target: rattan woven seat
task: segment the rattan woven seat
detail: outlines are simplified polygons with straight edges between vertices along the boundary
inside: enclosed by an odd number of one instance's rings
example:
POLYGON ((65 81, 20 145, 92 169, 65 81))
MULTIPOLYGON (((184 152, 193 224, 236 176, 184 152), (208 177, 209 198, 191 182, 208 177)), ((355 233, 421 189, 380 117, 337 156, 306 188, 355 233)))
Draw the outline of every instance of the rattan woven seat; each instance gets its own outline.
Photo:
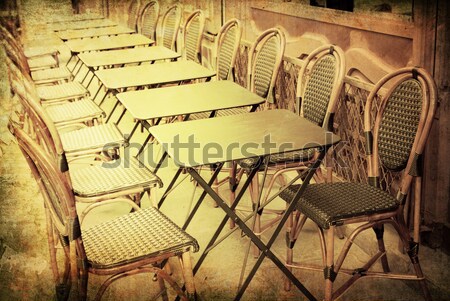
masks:
MULTIPOLYGON (((291 152, 276 154, 270 156, 269 160, 269 164, 290 163, 298 162, 307 161, 313 158, 315 154, 315 149, 308 149, 307 150, 291 152)), ((250 170, 254 168, 258 162, 258 158, 247 158, 239 161, 239 166, 247 170, 250 170)), ((260 169, 264 169, 264 166, 261 166, 260 169)))
POLYGON ((31 76, 35 84, 40 84, 55 83, 67 81, 71 80, 73 77, 72 73, 65 66, 61 66, 61 67, 42 70, 33 71, 31 72, 31 76))
POLYGON ((84 245, 88 262, 94 268, 108 268, 125 263, 131 263, 141 259, 144 256, 158 256, 164 253, 172 253, 176 254, 184 252, 190 248, 195 252, 199 249, 197 241, 189 235, 183 231, 156 208, 151 207, 118 218, 104 223, 99 224, 82 232, 84 245))
POLYGON ((74 192, 79 196, 88 197, 101 195, 106 192, 111 193, 138 186, 147 188, 154 187, 156 182, 162 187, 160 179, 134 157, 130 158, 105 162, 87 167, 72 169, 70 173, 74 192))
POLYGON ((36 87, 37 92, 42 102, 50 102, 61 101, 71 99, 76 99, 85 97, 89 95, 89 93, 83 85, 76 81, 71 82, 63 83, 57 85, 45 86, 40 86, 36 87))
POLYGON ((41 56, 33 58, 29 58, 28 60, 28 64, 30 68, 30 70, 34 71, 36 70, 52 68, 58 67, 58 63, 54 57, 50 55, 46 56, 41 56))
POLYGON ((89 99, 82 99, 76 101, 58 104, 51 105, 45 108, 52 121, 58 126, 65 124, 90 122, 93 120, 101 120, 105 115, 104 111, 95 103, 89 99))
MULTIPOLYGON (((312 184, 307 187, 298 204, 297 209, 301 212, 305 214, 322 228, 327 230, 332 225, 339 225, 343 219, 370 214, 382 213, 396 210, 400 203, 392 196, 386 192, 367 184, 357 183, 341 182, 329 184, 328 183, 316 184, 312 184), (330 202, 331 198, 334 201, 330 202)), ((284 190, 280 195, 281 198, 288 202, 292 200, 300 185, 293 185, 284 190)))
POLYGON ((62 144, 64 150, 68 156, 73 152, 77 152, 91 150, 101 150, 105 147, 110 148, 119 147, 125 145, 126 141, 122 134, 115 124, 103 124, 93 127, 88 127, 73 131, 60 134, 62 144))

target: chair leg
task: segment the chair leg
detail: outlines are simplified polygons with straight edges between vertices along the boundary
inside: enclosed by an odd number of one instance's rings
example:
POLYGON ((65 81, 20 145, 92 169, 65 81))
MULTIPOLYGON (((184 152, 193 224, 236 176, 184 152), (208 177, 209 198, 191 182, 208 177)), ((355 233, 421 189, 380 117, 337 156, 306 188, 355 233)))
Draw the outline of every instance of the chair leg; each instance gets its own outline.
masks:
POLYGON ((193 273, 191 258, 191 256, 190 252, 184 252, 181 256, 182 269, 183 277, 185 281, 186 293, 189 300, 196 300, 196 292, 193 273))
POLYGON ((167 291, 164 280, 162 277, 157 277, 158 282, 161 293, 161 298, 163 301, 167 301, 169 300, 168 296, 167 291))
POLYGON ((422 291, 424 295, 425 300, 432 300, 423 272, 420 265, 418 255, 419 247, 419 243, 414 241, 409 234, 409 230, 406 226, 406 224, 403 218, 403 214, 399 213, 395 218, 397 223, 394 223, 394 227, 399 234, 402 239, 404 246, 414 268, 417 277, 423 279, 419 281, 421 286, 422 291))
POLYGON ((380 258, 384 273, 385 272, 386 273, 390 272, 390 269, 388 263, 384 241, 383 237, 384 235, 384 226, 382 223, 381 225, 377 225, 373 227, 374 232, 375 232, 378 244, 379 251, 385 254, 380 258))
POLYGON ((326 265, 324 269, 325 285, 325 296, 324 301, 331 301, 333 293, 333 283, 336 277, 336 273, 334 269, 334 241, 335 227, 333 226, 325 231, 326 243, 326 265))

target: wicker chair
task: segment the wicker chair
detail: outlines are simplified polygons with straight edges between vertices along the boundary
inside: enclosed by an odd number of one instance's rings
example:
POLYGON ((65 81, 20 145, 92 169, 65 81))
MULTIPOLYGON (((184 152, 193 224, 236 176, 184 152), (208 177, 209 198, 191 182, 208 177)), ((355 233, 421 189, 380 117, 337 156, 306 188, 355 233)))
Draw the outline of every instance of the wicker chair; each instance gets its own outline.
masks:
POLYGON ((168 8, 164 15, 163 15, 159 34, 157 38, 157 45, 165 47, 172 50, 177 51, 177 38, 181 21, 182 12, 182 8, 180 4, 176 4, 168 8))
MULTIPOLYGON (((333 130, 333 118, 341 93, 344 81, 345 63, 345 57, 343 52, 340 47, 332 45, 323 45, 313 51, 305 60, 299 74, 297 86, 297 110, 301 116, 318 125, 331 131, 333 130)), ((284 182, 283 173, 296 171, 300 174, 312 163, 316 160, 318 153, 313 149, 303 152, 291 152, 279 154, 269 157, 268 168, 273 174, 262 200, 259 200, 260 192, 260 186, 258 177, 255 177, 250 186, 251 196, 253 206, 259 206, 268 202, 269 198, 273 199, 275 197, 270 195, 271 190, 278 179, 284 187, 284 182)), ((259 235, 277 223, 281 217, 283 212, 282 210, 262 210, 257 210, 254 232, 259 235), (262 225, 260 221, 262 213, 268 213, 275 214, 275 218, 262 225)), ((237 162, 243 171, 249 171, 256 167, 257 159, 250 158, 237 162)), ((315 175, 316 182, 323 182, 323 177, 319 168, 315 175)), ((327 170, 329 176, 328 180, 331 180, 331 166, 327 170)), ((260 169, 265 170, 265 166, 260 166, 260 169)))
POLYGON ((61 171, 66 173, 75 195, 77 201, 90 204, 87 209, 104 200, 115 198, 126 198, 139 205, 142 197, 146 193, 150 195, 152 203, 157 194, 150 193, 152 189, 162 186, 160 179, 134 157, 125 157, 115 160, 111 160, 117 158, 120 150, 127 142, 114 124, 105 124, 68 132, 60 133, 58 131, 47 115, 37 103, 31 100, 25 89, 15 82, 11 82, 12 90, 18 97, 23 107, 23 112, 19 113, 18 123, 23 128, 40 144, 45 148, 58 165, 61 171), (77 168, 72 170, 68 174, 69 163, 75 163, 80 159, 88 159, 93 157, 98 160, 90 160, 81 165, 77 164, 77 168))
POLYGON ((21 46, 4 27, 0 26, 0 36, 2 37, 2 41, 7 51, 8 55, 22 70, 30 75, 36 85, 47 84, 51 84, 70 81, 73 77, 69 70, 65 67, 59 67, 44 69, 35 70, 31 70, 27 59, 21 46))
POLYGON ((205 20, 203 12, 200 10, 196 10, 187 17, 183 30, 184 35, 183 40, 184 41, 182 54, 183 58, 194 61, 201 64, 202 62, 201 48, 204 28, 205 24, 205 20))
POLYGON ((147 4, 146 4, 142 11, 142 13, 138 22, 138 32, 151 39, 156 41, 156 29, 159 17, 159 12, 160 10, 158 1, 151 1, 147 4))
MULTIPOLYGON (((33 131, 39 130, 41 134, 47 133, 50 138, 60 137, 65 153, 72 158, 84 155, 98 154, 105 153, 113 157, 117 156, 118 149, 127 143, 119 129, 113 124, 103 124, 90 127, 83 127, 80 129, 59 133, 55 125, 45 110, 40 105, 36 96, 28 91, 27 87, 23 85, 23 82, 16 80, 10 71, 10 83, 12 92, 16 94, 22 105, 25 113, 30 123, 29 128, 33 131), (49 134, 50 128, 54 137, 49 134)), ((22 117, 21 120, 27 120, 22 117)))
MULTIPOLYGON (((11 80, 24 87, 28 94, 32 95, 32 99, 41 104, 55 125, 60 128, 67 126, 85 127, 87 125, 102 123, 105 114, 103 110, 89 98, 82 98, 75 101, 68 102, 66 101, 61 103, 56 101, 52 102, 45 101, 38 95, 39 91, 35 86, 27 74, 22 73, 7 57, 7 62, 10 78, 11 80)), ((48 86, 48 88, 57 88, 61 85, 48 86)))
MULTIPOLYGON (((306 266, 293 263, 293 248, 306 219, 311 219, 319 229, 323 260, 323 266, 314 268, 325 273, 325 300, 334 300, 347 290, 356 280, 366 277, 419 280, 426 299, 430 299, 425 279, 420 266, 418 256, 419 238, 411 238, 403 216, 403 208, 414 177, 421 177, 421 158, 436 110, 437 94, 434 81, 426 71, 418 67, 406 67, 385 76, 375 86, 369 95, 365 106, 364 119, 368 176, 368 184, 347 182, 312 184, 308 186, 298 201, 298 213, 287 227, 288 250, 286 263, 289 268, 306 266), (390 272, 383 238, 384 224, 391 224, 398 234, 414 268, 415 275, 403 275, 390 272), (363 266, 353 270, 341 267, 357 234, 369 229, 374 229, 379 251, 363 266), (389 170, 402 172, 402 176, 396 197, 382 190, 380 179, 380 165, 389 170), (357 223, 356 227, 348 237, 336 260, 334 258, 334 231, 337 226, 357 223), (333 290, 333 283, 339 274, 346 274, 351 276, 338 290, 333 290), (380 103, 376 104, 378 111, 374 116, 373 112, 375 96, 385 87, 388 89, 380 103), (381 260, 382 271, 370 270, 378 260, 381 260)), ((300 185, 292 185, 281 193, 281 197, 288 202, 292 201, 300 185)), ((418 202, 414 207, 416 219, 415 227, 419 227, 420 210, 421 206, 418 202)), ((309 264, 308 269, 313 268, 309 264)))
POLYGON ((3 39, 8 40, 8 44, 12 41, 17 44, 23 52, 27 60, 30 70, 33 71, 41 70, 42 69, 55 68, 59 66, 59 51, 55 49, 44 47, 46 48, 36 47, 25 50, 20 42, 16 40, 12 33, 4 26, 8 25, 0 21, 0 31, 3 39))
POLYGON ((10 125, 11 131, 15 136, 35 178, 44 200, 47 222, 48 243, 50 252, 50 260, 56 286, 56 300, 65 300, 71 297, 81 300, 87 300, 89 274, 104 275, 109 276, 98 290, 94 300, 100 300, 111 283, 124 277, 144 273, 156 274, 160 288, 160 294, 163 300, 169 300, 164 281, 168 282, 182 300, 195 299, 195 288, 190 255, 190 251, 197 252, 199 247, 197 241, 174 223, 154 207, 144 209, 134 206, 135 212, 106 221, 98 223, 85 230, 82 226, 82 220, 78 215, 73 193, 63 174, 59 170, 55 164, 40 147, 20 128, 10 125), (185 294, 170 275, 163 268, 165 262, 171 257, 177 257, 180 262, 187 293, 185 294), (64 265, 58 267, 58 260, 62 255, 64 259, 64 265), (60 247, 55 242, 56 236, 60 239, 60 247))

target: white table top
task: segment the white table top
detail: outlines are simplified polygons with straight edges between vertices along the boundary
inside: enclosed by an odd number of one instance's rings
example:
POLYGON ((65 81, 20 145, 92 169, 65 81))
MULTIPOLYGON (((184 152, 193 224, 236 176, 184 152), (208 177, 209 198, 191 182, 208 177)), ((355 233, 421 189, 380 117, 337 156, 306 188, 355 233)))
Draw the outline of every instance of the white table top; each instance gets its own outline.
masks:
POLYGON ((116 96, 127 110, 135 119, 146 120, 157 118, 176 116, 231 108, 251 106, 263 103, 265 100, 254 93, 231 81, 222 80, 224 81, 214 81, 203 83, 166 87, 155 89, 132 91, 117 94, 116 96))
POLYGON ((135 31, 126 27, 122 26, 111 26, 107 27, 102 27, 82 29, 72 29, 61 31, 55 33, 58 37, 64 41, 72 39, 79 39, 84 38, 104 36, 122 34, 130 34, 135 32, 135 31))
POLYGON ((180 54, 165 47, 161 46, 154 46, 150 47, 130 48, 128 49, 112 50, 105 52, 96 52, 82 53, 78 54, 78 58, 88 67, 96 68, 97 67, 113 65, 128 64, 142 62, 154 61, 168 59, 174 59, 180 57, 180 54))
POLYGON ((106 69, 95 71, 95 74, 107 89, 118 89, 130 87, 137 87, 149 85, 163 84, 210 77, 214 76, 216 72, 192 61, 186 60, 180 60, 182 61, 160 63, 126 67, 120 68, 106 69))
POLYGON ((103 27, 116 26, 118 25, 114 22, 108 19, 96 19, 92 20, 77 20, 68 22, 64 22, 48 24, 48 27, 54 31, 58 31, 72 29, 83 29, 90 28, 103 27))
POLYGON ((65 44, 68 47, 72 53, 79 53, 89 51, 95 51, 115 49, 127 47, 150 45, 154 43, 154 41, 140 34, 132 34, 130 35, 108 36, 104 36, 95 38, 87 39, 79 39, 66 41, 65 44))
POLYGON ((290 111, 284 110, 270 110, 252 113, 236 115, 160 125, 152 127, 148 130, 161 144, 165 150, 179 167, 192 167, 247 158, 300 150, 334 144, 340 141, 339 137, 331 133, 290 111))

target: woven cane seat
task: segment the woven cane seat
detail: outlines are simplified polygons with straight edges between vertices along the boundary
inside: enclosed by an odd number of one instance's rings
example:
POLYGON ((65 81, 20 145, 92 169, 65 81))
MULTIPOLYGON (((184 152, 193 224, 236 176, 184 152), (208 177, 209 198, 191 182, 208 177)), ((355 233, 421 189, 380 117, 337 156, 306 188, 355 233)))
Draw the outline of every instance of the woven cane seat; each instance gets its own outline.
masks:
POLYGON ((62 83, 57 85, 45 86, 41 86, 37 87, 37 91, 39 98, 43 101, 53 101, 71 99, 81 98, 88 95, 89 93, 84 86, 78 82, 74 81, 72 82, 62 83))
POLYGON ((58 65, 58 63, 53 56, 40 56, 40 57, 30 58, 28 59, 28 63, 30 70, 35 70, 51 68, 59 66, 58 65))
POLYGON ((124 160, 117 160, 103 163, 83 168, 73 169, 70 172, 74 192, 79 196, 88 197, 96 196, 108 193, 112 193, 129 189, 136 187, 141 187, 144 189, 148 189, 157 185, 162 186, 162 181, 134 157, 131 157, 124 160))
POLYGON ((156 208, 151 207, 94 226, 82 232, 83 241, 88 261, 93 268, 109 268, 123 264, 130 263, 149 257, 180 254, 190 249, 194 252, 197 252, 199 248, 197 241, 171 221, 156 208))
MULTIPOLYGON (((334 183, 314 184, 308 185, 303 195, 298 203, 297 209, 324 229, 328 229, 330 226, 338 224, 342 220, 348 218, 393 211, 397 209, 399 205, 396 199, 384 191, 369 185, 360 183, 340 182, 342 183, 334 183)), ((280 197, 286 201, 291 202, 300 185, 292 185, 281 193, 280 197)))
MULTIPOLYGON (((306 149, 308 150, 297 151, 277 154, 271 155, 269 161, 269 166, 283 163, 287 163, 307 161, 313 157, 315 153, 315 149, 306 149)), ((243 168, 249 170, 253 169, 256 165, 258 161, 258 158, 245 158, 247 159, 240 160, 238 164, 243 168)), ((261 165, 260 169, 264 169, 264 165, 261 165)))
POLYGON ((117 126, 113 124, 103 124, 92 127, 88 127, 73 131, 60 134, 62 144, 64 150, 68 155, 72 152, 79 151, 97 149, 102 149, 105 147, 111 148, 120 146, 125 144, 126 142, 117 126))
POLYGON ((41 83, 49 83, 59 81, 68 80, 72 78, 72 75, 70 71, 64 66, 61 67, 42 70, 39 70, 31 72, 31 75, 33 80, 36 84, 41 83))
POLYGON ((91 120, 91 119, 104 117, 105 113, 99 106, 89 99, 76 100, 78 101, 64 103, 48 106, 46 110, 48 114, 54 123, 57 123, 75 121, 91 120))

